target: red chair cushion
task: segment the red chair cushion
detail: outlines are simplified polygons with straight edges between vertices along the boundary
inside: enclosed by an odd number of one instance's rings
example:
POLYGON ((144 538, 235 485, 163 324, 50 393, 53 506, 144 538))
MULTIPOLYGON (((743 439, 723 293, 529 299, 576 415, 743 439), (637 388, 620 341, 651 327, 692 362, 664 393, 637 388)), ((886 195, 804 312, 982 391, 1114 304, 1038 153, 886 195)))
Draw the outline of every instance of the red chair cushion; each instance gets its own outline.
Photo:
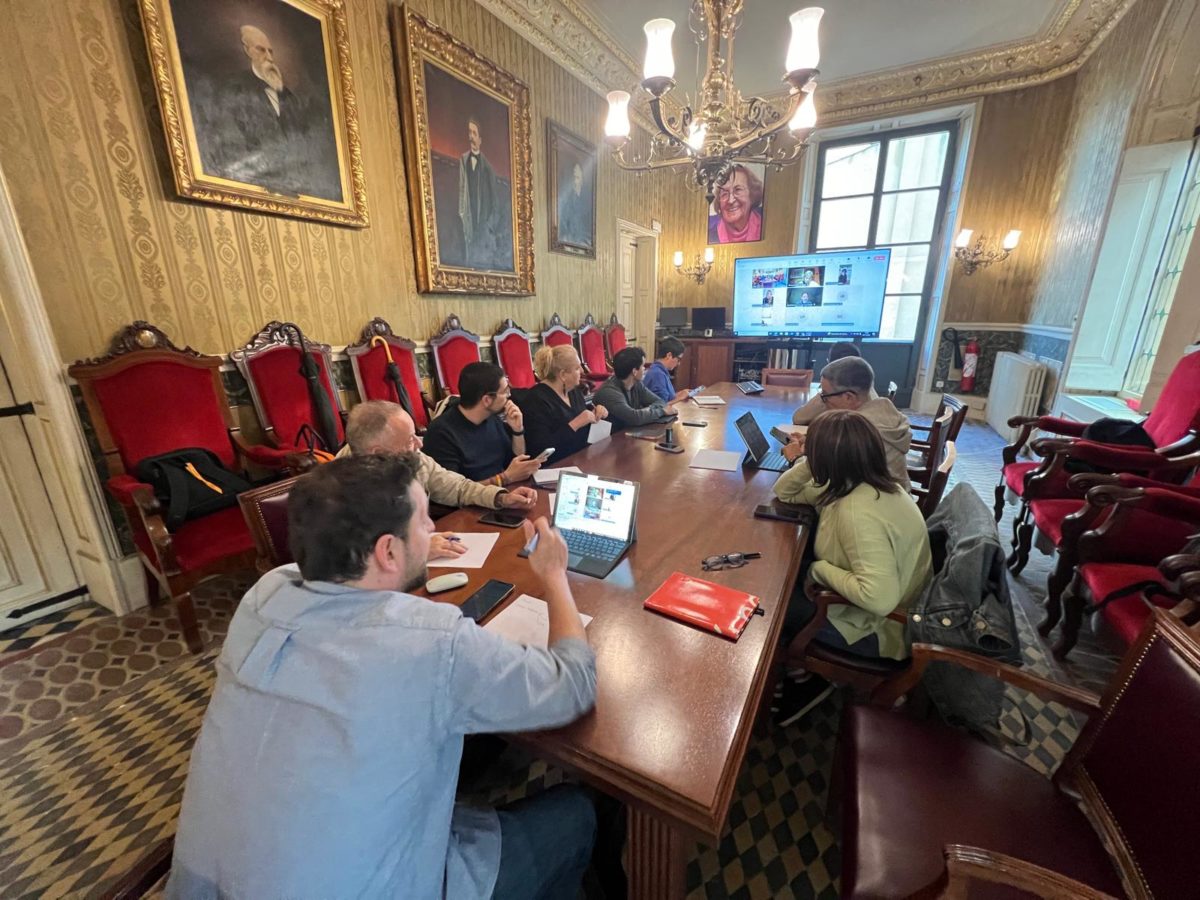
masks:
MULTIPOLYGON (((965 733, 874 707, 852 706, 843 719, 839 747, 842 774, 843 824, 841 897, 846 898, 906 897, 933 883, 943 870, 943 846, 950 843, 978 846, 1017 857, 1064 874, 1118 897, 1125 894, 1098 836, 1076 805, 1033 769, 965 733)), ((980 890, 971 897, 994 897, 997 893, 980 890)))
POLYGON ((110 432, 126 469, 132 472, 139 461, 147 457, 187 447, 200 447, 212 450, 231 470, 238 467, 213 382, 212 372, 169 361, 153 361, 135 365, 92 382, 110 432))
MULTIPOLYGON (((387 357, 383 346, 374 346, 367 353, 354 358, 367 396, 363 399, 399 402, 393 384, 386 376, 387 357)), ((390 350, 401 374, 401 379, 411 401, 413 418, 417 427, 423 429, 428 425, 428 419, 421 396, 421 385, 415 355, 411 350, 391 345, 390 350)))
MULTIPOLYGON (((207 516, 183 523, 172 535, 177 560, 183 573, 199 570, 230 556, 253 551, 253 540, 239 507, 235 505, 207 516)), ((144 531, 139 527, 135 527, 132 532, 138 548, 151 560, 156 559, 153 549, 144 531)))
POLYGON ((1144 428, 1159 448, 1181 439, 1189 430, 1200 428, 1200 351, 1195 351, 1182 357, 1175 366, 1149 416, 1144 424, 1144 428))
MULTIPOLYGON (((249 361, 248 369, 265 414, 274 430, 277 442, 282 446, 295 446, 296 437, 302 425, 316 426, 307 382, 300 373, 301 353, 295 347, 281 346, 256 356, 249 361)), ((321 382, 329 399, 334 416, 339 444, 344 442, 344 433, 337 400, 323 354, 315 353, 320 373, 321 382)))
POLYGON ((451 394, 458 394, 458 378, 461 371, 465 366, 480 359, 478 344, 468 338, 457 336, 433 347, 443 388, 451 394))
POLYGON ((606 333, 609 359, 614 357, 614 355, 627 347, 627 340, 625 328, 621 325, 609 326, 606 333))
POLYGON ((529 341, 519 334, 514 333, 497 342, 496 346, 499 363, 507 376, 513 388, 522 389, 532 388, 536 383, 530 352, 529 341))
POLYGON ((593 327, 580 331, 579 335, 582 352, 582 361, 589 371, 589 379, 596 380, 602 376, 606 380, 612 373, 608 368, 604 353, 602 336, 598 329, 593 327))
POLYGON ((554 328, 543 335, 543 343, 547 346, 553 347, 572 344, 573 340, 570 332, 564 329, 554 328))
POLYGON ((1030 503, 1030 509, 1036 526, 1040 532, 1051 540, 1057 546, 1061 545, 1062 531, 1062 523, 1065 518, 1082 509, 1087 504, 1081 500, 1035 500, 1030 503))
POLYGON ((1006 484, 1018 496, 1023 495, 1024 487, 1024 479, 1027 474, 1037 468, 1041 464, 1037 462, 1016 462, 1003 467, 1003 477, 1006 484))
MULTIPOLYGON (((1088 563, 1079 567, 1078 574, 1090 593, 1092 602, 1099 603, 1114 592, 1140 582, 1153 582, 1166 586, 1163 577, 1156 566, 1116 563, 1088 563)), ((1136 639, 1146 621, 1150 617, 1151 609, 1139 593, 1118 599, 1105 606, 1100 613, 1105 622, 1126 647, 1131 645, 1136 639)), ((1150 598, 1154 605, 1169 608, 1175 605, 1176 599, 1157 595, 1150 598)))

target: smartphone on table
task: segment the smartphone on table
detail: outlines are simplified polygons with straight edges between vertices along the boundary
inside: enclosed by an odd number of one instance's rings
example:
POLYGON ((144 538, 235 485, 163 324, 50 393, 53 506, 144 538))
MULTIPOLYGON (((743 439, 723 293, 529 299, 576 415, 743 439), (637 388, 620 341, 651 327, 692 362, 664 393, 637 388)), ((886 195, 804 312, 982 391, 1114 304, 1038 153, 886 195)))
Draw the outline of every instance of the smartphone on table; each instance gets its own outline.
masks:
POLYGON ((778 499, 776 499, 769 503, 756 506, 754 510, 754 516, 758 518, 771 519, 789 522, 796 524, 813 524, 816 520, 816 512, 812 506, 787 503, 778 499))
POLYGON ((494 579, 489 581, 464 601, 460 608, 463 616, 479 622, 509 595, 514 589, 515 585, 494 579))
POLYGON ((478 521, 483 524, 492 525, 507 528, 519 528, 526 517, 523 513, 507 510, 492 510, 485 513, 478 521))

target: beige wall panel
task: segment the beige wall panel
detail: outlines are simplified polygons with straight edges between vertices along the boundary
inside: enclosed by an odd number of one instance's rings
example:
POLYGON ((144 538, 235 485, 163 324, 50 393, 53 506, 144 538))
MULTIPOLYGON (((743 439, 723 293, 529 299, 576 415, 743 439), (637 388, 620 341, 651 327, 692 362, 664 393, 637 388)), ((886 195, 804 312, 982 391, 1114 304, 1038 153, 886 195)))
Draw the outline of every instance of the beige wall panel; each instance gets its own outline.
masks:
POLYGON ((1147 87, 1139 96, 1128 143, 1130 147, 1190 139, 1200 122, 1200 0, 1173 0, 1157 44, 1156 67, 1147 87))
POLYGON ((1031 323, 1058 326, 1071 326, 1087 295, 1096 251, 1100 240, 1135 101, 1139 94, 1146 61, 1167 0, 1142 0, 1130 10, 1087 63, 1076 74, 1076 97, 1061 165, 1053 189, 1045 265, 1034 294, 1028 319, 1031 323))

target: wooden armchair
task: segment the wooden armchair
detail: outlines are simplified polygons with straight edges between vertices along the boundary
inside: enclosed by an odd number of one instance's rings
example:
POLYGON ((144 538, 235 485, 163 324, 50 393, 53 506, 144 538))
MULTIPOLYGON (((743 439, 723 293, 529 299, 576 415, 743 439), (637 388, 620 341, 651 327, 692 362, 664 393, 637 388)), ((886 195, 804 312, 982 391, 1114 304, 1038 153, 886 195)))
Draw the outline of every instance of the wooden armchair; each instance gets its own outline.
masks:
POLYGON ((576 334, 579 354, 584 367, 586 379, 595 387, 607 380, 613 374, 605 356, 603 335, 592 314, 588 312, 576 334))
POLYGON ((546 329, 541 332, 541 341, 543 345, 552 347, 564 345, 574 345, 575 337, 575 332, 565 325, 557 312, 554 312, 548 321, 546 329))
POLYGON ((535 387, 536 377, 532 367, 531 345, 528 333, 519 327, 512 318, 506 318, 493 338, 497 361, 506 374, 512 389, 522 391, 535 387))
POLYGON ((252 536, 257 554, 256 567, 261 574, 293 560, 288 540, 288 498, 297 481, 298 476, 244 492, 238 498, 242 514, 252 536))
MULTIPOLYGON (((1197 630, 1156 609, 1102 698, 996 662, 927 644, 915 644, 910 683, 933 660, 966 667, 1088 715, 1088 723, 1052 779, 1046 779, 1025 764, 959 730, 924 722, 882 707, 898 697, 896 681, 874 695, 878 705, 855 705, 844 713, 831 796, 840 798, 842 829, 841 895, 845 898, 935 897, 973 880, 1028 890, 1044 897, 1181 897, 1195 895, 1194 836, 1200 823, 1200 790, 1195 775, 1194 749, 1200 741, 1200 717, 1179 712, 1200 707, 1200 653, 1197 630), (1145 765, 1131 764, 1130 747, 1145 765)), ((985 890, 971 896, 1014 896, 985 890)))
MULTIPOLYGON (((959 399, 949 394, 944 394, 933 417, 934 421, 940 420, 948 410, 953 414, 946 430, 946 441, 956 441, 969 412, 969 407, 959 399)), ((920 438, 916 437, 916 432, 930 433, 933 427, 932 423, 928 426, 912 423, 911 428, 914 433, 912 444, 913 449, 926 453, 931 445, 931 436, 920 438)))
POLYGON ((928 441, 908 455, 908 474, 913 487, 928 490, 944 457, 944 451, 953 424, 954 412, 948 409, 930 423, 928 441))
POLYGON ((458 395, 458 375, 467 364, 480 361, 479 337, 463 327, 457 315, 450 314, 430 341, 439 387, 444 395, 458 395))
POLYGON ((306 349, 315 359, 320 393, 316 394, 300 373, 304 351, 293 343, 295 324, 273 320, 267 324, 242 347, 230 353, 230 357, 248 384, 252 402, 269 441, 276 447, 297 452, 304 446, 300 437, 303 426, 307 426, 325 437, 320 423, 321 413, 315 406, 322 394, 328 411, 332 413, 329 438, 337 445, 320 448, 334 454, 344 442, 343 410, 333 380, 332 352, 329 345, 305 340, 306 349))
POLYGON ((110 475, 104 487, 117 500, 126 515, 145 573, 149 601, 157 602, 162 587, 173 600, 186 644, 193 653, 201 649, 201 634, 190 593, 194 586, 210 576, 248 569, 254 559, 252 539, 235 505, 185 522, 171 532, 165 523, 165 513, 151 486, 139 481, 133 474, 141 459, 192 446, 210 450, 231 471, 242 471, 248 461, 277 471, 300 467, 304 461, 296 454, 268 447, 247 445, 235 424, 219 371, 223 359, 176 347, 161 330, 146 322, 136 321, 115 336, 106 356, 75 362, 67 371, 78 383, 110 475))
POLYGON ((947 486, 949 478, 957 459, 956 444, 952 441, 947 441, 944 448, 942 461, 935 471, 928 488, 914 486, 911 491, 915 498, 924 518, 928 520, 939 504, 947 486))
POLYGON ((410 340, 396 335, 386 320, 376 317, 364 326, 359 342, 348 346, 347 351, 361 400, 385 400, 399 403, 412 417, 419 432, 427 427, 431 417, 432 403, 422 388, 416 357, 416 343, 410 340))
POLYGON ((764 368, 761 372, 761 378, 760 382, 763 386, 774 385, 791 388, 796 388, 806 391, 810 390, 813 377, 813 369, 764 368))

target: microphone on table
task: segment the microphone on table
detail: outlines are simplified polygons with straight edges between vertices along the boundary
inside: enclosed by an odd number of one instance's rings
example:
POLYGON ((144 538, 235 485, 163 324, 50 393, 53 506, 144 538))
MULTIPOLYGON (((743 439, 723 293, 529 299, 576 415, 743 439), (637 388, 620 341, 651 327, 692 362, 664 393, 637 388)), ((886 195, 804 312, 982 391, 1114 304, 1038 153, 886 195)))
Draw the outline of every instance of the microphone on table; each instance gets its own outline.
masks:
POLYGON ((672 428, 669 424, 666 428, 663 440, 655 444, 655 448, 666 452, 677 453, 683 453, 685 448, 675 442, 672 428))

